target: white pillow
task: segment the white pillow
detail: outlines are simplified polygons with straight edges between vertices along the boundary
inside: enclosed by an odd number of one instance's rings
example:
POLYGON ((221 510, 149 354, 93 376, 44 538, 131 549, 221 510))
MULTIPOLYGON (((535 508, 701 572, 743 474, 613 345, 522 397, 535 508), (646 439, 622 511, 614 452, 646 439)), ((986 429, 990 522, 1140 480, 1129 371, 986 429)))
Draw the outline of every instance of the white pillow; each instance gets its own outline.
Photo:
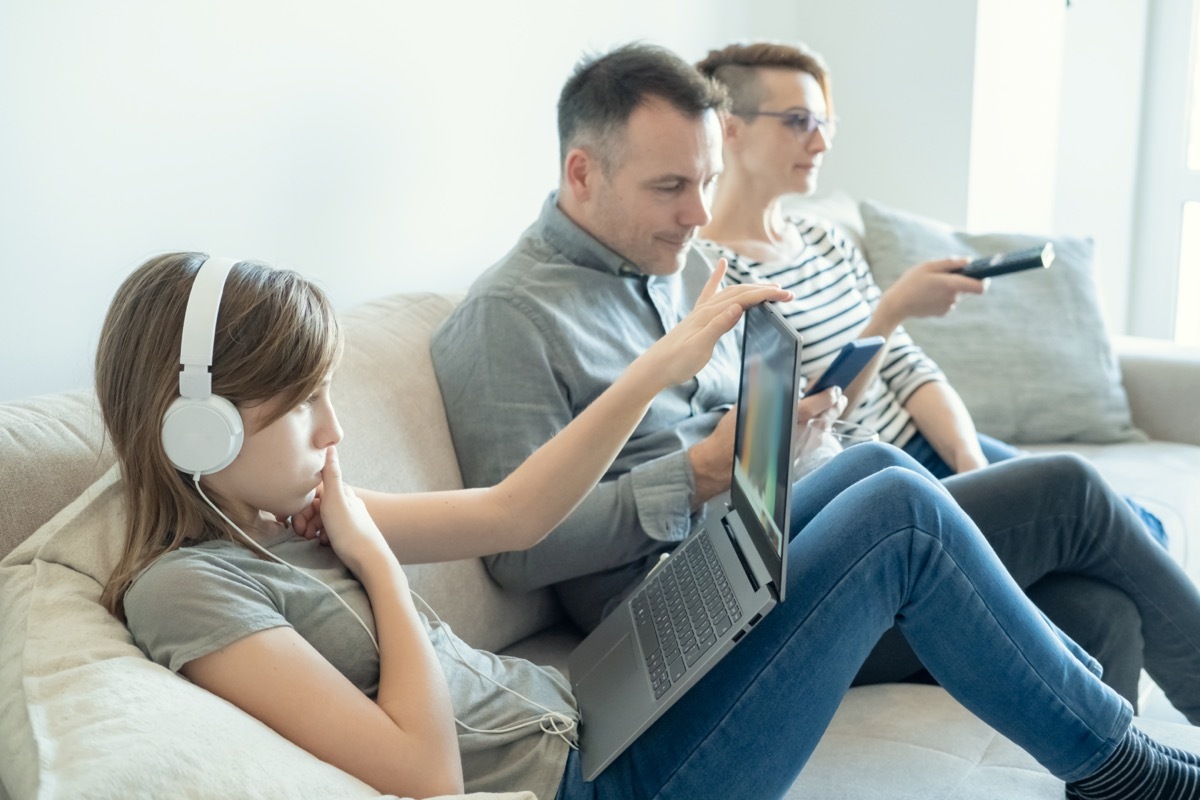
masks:
POLYGON ((865 233, 864 251, 878 284, 885 290, 908 268, 922 261, 953 256, 979 257, 1053 242, 1057 258, 1049 269, 1010 274, 992 279, 989 290, 983 296, 964 296, 955 311, 943 318, 909 318, 903 325, 912 337, 941 367, 964 400, 980 431, 1013 443, 1080 441, 1097 443, 1145 440, 1145 435, 1133 427, 1119 369, 1100 310, 1091 272, 1093 245, 1089 238, 1009 233, 967 233, 931 220, 866 201, 860 204, 865 233))
MULTIPOLYGON (((380 797, 371 787, 304 751, 239 709, 145 658, 122 625, 98 604, 101 582, 110 572, 124 534, 120 490, 115 467, 0 563, 0 753, 4 753, 2 780, 11 799, 39 797, 143 798, 209 798, 380 797)), ((534 800, 530 793, 470 795, 476 797, 534 800)))

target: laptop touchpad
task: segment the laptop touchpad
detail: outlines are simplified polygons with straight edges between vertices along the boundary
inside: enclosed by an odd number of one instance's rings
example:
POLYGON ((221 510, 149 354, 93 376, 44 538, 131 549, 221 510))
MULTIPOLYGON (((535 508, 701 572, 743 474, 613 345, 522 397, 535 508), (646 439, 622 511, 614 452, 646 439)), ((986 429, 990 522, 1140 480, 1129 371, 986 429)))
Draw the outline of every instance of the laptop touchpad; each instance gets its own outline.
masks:
POLYGON ((590 699, 606 706, 603 716, 608 716, 615 711, 619 712, 615 715, 618 719, 623 712, 613 707, 629 703, 635 706, 644 700, 648 688, 643 670, 637 662, 636 648, 630 635, 624 635, 615 644, 596 664, 579 683, 578 687, 587 696, 580 696, 581 709, 586 713, 590 699))

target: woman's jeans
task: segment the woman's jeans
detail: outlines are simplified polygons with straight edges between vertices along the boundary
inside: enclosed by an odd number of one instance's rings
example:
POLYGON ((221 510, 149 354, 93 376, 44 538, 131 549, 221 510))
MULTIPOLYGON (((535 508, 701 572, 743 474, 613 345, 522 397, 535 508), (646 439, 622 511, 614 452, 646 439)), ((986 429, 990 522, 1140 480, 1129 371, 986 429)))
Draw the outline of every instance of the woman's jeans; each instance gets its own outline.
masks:
MULTIPOLYGON (((919 431, 901 448, 937 478, 942 479, 954 475, 954 471, 937 453, 929 442, 919 431)), ((983 454, 990 465, 1026 454, 1014 446, 984 434, 977 434, 983 454)), ((1138 515, 1147 529, 1163 546, 1167 546, 1167 535, 1161 520, 1155 515, 1127 496, 1125 500, 1138 515)))
POLYGON ((591 784, 581 781, 577 757, 569 760, 559 798, 781 798, 805 764, 865 658, 885 631, 895 624, 936 679, 966 707, 1029 752, 1052 773, 1067 781, 1087 776, 1100 766, 1129 727, 1132 710, 1116 693, 1099 681, 1024 595, 973 523, 943 487, 894 447, 868 444, 852 447, 796 484, 794 495, 794 532, 789 546, 787 598, 591 784))

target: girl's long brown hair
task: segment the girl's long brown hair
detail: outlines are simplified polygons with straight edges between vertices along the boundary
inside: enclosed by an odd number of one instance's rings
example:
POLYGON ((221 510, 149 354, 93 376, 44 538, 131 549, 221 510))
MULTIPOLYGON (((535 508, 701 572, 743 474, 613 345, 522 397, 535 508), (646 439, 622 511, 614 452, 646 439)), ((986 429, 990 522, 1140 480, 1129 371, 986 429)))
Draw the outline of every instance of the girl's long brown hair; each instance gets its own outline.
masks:
MULTIPOLYGON (((123 597, 138 574, 156 558, 187 543, 223 538, 236 541, 224 521, 201 499, 190 478, 172 467, 161 444, 161 424, 168 406, 178 395, 179 360, 184 314, 193 279, 206 256, 199 253, 170 253, 153 258, 138 267, 117 290, 103 325, 95 365, 96 389, 104 423, 120 464, 128 529, 123 553, 100 598, 104 607, 124 621, 123 597)), ((294 272, 243 260, 230 272, 222 296, 215 335, 212 391, 239 406, 270 401, 276 419, 312 393, 336 365, 341 345, 340 330, 330 301, 318 287, 294 272)))

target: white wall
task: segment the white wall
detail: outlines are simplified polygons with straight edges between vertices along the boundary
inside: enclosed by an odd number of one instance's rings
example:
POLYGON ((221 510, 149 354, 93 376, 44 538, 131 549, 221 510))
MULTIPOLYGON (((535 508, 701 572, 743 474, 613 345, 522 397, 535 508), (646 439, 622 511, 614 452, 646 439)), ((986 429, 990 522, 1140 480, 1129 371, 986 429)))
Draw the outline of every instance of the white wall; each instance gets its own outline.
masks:
POLYGON ((976 2, 945 2, 941 0, 801 0, 790 4, 795 35, 823 55, 831 71, 836 113, 841 121, 834 149, 827 155, 820 178, 822 191, 836 189, 959 225, 966 223, 975 47, 976 2))
POLYGON ((718 2, 609 0, 600 14, 595 4, 570 0, 532 0, 520 3, 460 2, 217 0, 202 2, 41 0, 0 4, 0 347, 0 401, 87 384, 102 314, 121 279, 148 255, 177 248, 205 250, 293 267, 325 283, 340 307, 400 289, 459 289, 509 248, 558 179, 554 102, 560 87, 579 55, 636 38, 659 42, 695 59, 743 23, 727 22, 718 2))
MULTIPOLYGON (((1006 6, 1002 0, 751 0, 611 0, 602 7, 576 0, 412 4, 390 0, 164 3, 151 0, 41 0, 0 5, 0 365, 0 401, 87 384, 102 313, 121 278, 148 255, 170 249, 210 250, 296 268, 326 284, 340 307, 395 290, 462 288, 508 249, 558 179, 554 105, 560 85, 581 53, 637 38, 662 43, 692 60, 732 39, 801 39, 823 53, 832 68, 841 130, 821 183, 962 226, 971 211, 973 133, 979 102, 975 65, 988 48, 979 23, 1006 6)), ((1048 57, 1062 62, 1062 131, 1095 131, 1098 117, 1088 63, 1105 63, 1109 45, 1143 20, 1145 0, 1128 0, 1102 15, 1080 2, 1066 13, 1066 49, 1048 57)), ((1063 140, 1052 208, 1073 232, 1117 231, 1113 249, 1128 247, 1123 194, 1110 200, 1079 177, 1090 164, 1087 147, 1074 150, 1063 140)), ((1133 77, 1112 85, 1113 105, 1100 110, 1104 131, 1122 130, 1133 77)), ((1010 8, 1032 15, 1044 0, 1019 0, 1010 8)), ((1101 75, 1123 77, 1129 51, 1101 75)), ((1105 302, 1123 305, 1123 284, 1105 302)), ((1013 207, 1000 203, 993 221, 1013 207)))

